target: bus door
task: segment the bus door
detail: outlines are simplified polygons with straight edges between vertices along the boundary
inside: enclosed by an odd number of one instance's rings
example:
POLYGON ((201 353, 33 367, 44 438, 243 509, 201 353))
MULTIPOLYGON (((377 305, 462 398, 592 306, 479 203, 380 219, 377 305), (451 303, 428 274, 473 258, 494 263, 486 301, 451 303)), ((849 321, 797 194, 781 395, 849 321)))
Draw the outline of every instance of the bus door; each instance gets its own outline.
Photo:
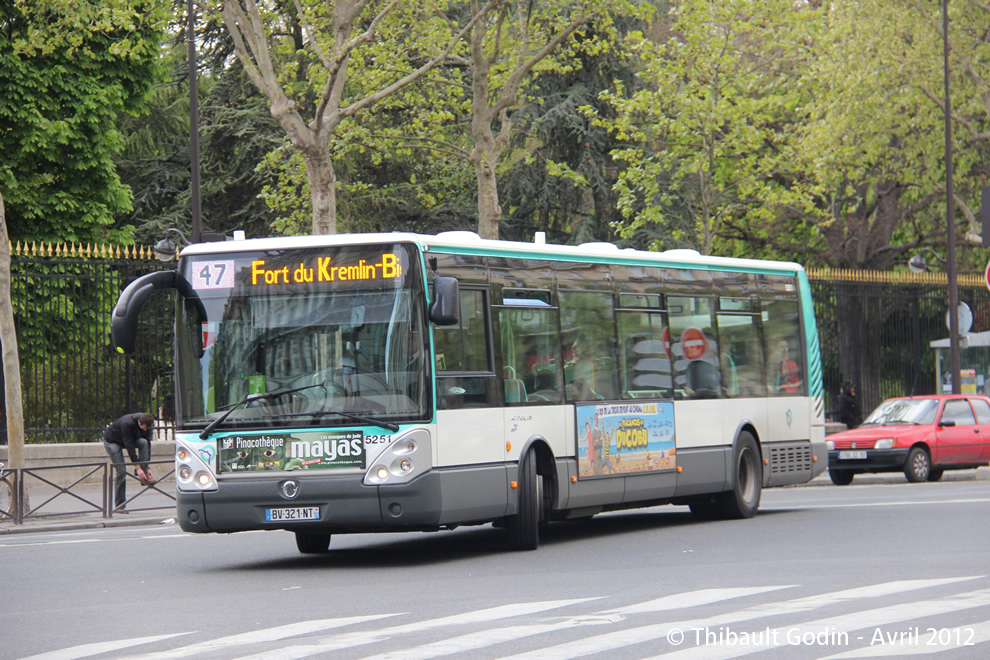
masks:
POLYGON ((505 404, 503 422, 505 432, 504 459, 508 462, 520 460, 520 453, 530 438, 541 437, 547 441, 556 456, 567 455, 566 429, 573 429, 573 423, 564 404, 564 370, 558 321, 558 309, 550 304, 549 290, 516 290, 504 289, 503 294, 503 306, 498 308, 502 387, 505 404))

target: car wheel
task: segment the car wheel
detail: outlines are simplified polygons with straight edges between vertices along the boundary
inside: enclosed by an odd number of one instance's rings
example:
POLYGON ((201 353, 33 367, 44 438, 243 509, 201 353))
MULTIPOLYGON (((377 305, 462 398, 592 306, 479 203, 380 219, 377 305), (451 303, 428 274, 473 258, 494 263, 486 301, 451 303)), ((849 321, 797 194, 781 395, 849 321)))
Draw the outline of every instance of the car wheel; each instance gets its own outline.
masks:
POLYGON ((718 514, 722 519, 734 519, 753 518, 759 507, 763 480, 762 465, 757 445, 752 435, 744 431, 739 437, 734 454, 735 479, 732 490, 716 494, 715 503, 718 514))
POLYGON ((928 474, 927 481, 932 482, 936 482, 940 480, 943 476, 944 470, 938 469, 930 469, 928 474))
POLYGON ((834 469, 829 468, 828 472, 831 480, 834 485, 842 486, 849 485, 853 480, 855 474, 852 470, 834 469))
POLYGON ((905 476, 912 483, 923 482, 928 479, 931 468, 930 459, 926 450, 920 447, 914 447, 909 453, 904 469, 905 476))
POLYGON ((297 548, 302 554, 322 554, 328 552, 331 538, 331 534, 316 534, 312 533, 294 532, 297 548))

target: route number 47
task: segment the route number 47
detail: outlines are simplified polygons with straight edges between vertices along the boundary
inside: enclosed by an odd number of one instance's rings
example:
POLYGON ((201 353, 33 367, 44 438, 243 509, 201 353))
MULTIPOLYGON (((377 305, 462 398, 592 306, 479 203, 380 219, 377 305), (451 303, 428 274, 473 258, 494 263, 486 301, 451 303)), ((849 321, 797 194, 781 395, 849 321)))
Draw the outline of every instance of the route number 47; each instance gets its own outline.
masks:
POLYGON ((192 285, 194 290, 209 289, 225 289, 234 287, 234 260, 221 260, 219 261, 207 261, 197 262, 192 265, 192 285))

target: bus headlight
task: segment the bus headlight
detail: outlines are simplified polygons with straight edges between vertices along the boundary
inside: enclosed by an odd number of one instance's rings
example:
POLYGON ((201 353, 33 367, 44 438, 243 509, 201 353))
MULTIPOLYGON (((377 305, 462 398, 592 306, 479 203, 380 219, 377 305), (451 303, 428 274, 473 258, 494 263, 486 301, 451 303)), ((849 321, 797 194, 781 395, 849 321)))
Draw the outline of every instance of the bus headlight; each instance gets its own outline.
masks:
POLYGON ((367 471, 363 481, 364 485, 381 485, 406 483, 429 470, 432 462, 431 440, 429 430, 419 427, 401 435, 377 457, 367 471))
POLYGON ((175 471, 176 479, 176 486, 178 490, 188 492, 217 490, 218 484, 211 468, 198 454, 192 447, 186 445, 183 440, 176 438, 176 467, 175 471))

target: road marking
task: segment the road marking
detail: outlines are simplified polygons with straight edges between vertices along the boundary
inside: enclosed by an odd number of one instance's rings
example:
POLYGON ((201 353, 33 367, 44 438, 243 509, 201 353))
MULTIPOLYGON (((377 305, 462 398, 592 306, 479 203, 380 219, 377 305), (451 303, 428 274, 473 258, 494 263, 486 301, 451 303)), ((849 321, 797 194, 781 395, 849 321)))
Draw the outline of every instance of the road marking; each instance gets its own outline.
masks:
POLYGON ((476 650, 501 643, 577 627, 610 624, 624 620, 626 614, 665 611, 697 606, 782 589, 789 586, 764 586, 766 587, 709 589, 677 594, 626 607, 601 611, 592 615, 568 618, 561 621, 544 624, 523 625, 476 632, 407 649, 375 655, 364 660, 427 660, 434 657, 476 650))
POLYGON ((533 614, 598 599, 596 598, 574 599, 511 604, 392 627, 381 630, 335 635, 313 644, 292 646, 247 656, 241 660, 293 660, 351 647, 369 644, 386 640, 396 635, 407 633, 415 633, 446 626, 490 622, 518 616, 533 614))
POLYGON ((99 543, 118 542, 122 541, 129 542, 144 540, 151 540, 175 538, 193 538, 194 535, 183 533, 171 533, 167 534, 134 537, 100 538, 68 539, 31 542, 4 542, 0 543, 0 547, 12 547, 10 548, 22 547, 64 545, 92 543, 99 543))
MULTIPOLYGON (((794 588, 798 585, 772 585, 689 591, 585 614, 567 616, 561 609, 598 600, 604 597, 513 603, 378 629, 366 629, 320 636, 322 632, 411 614, 407 612, 309 620, 210 639, 159 652, 154 645, 143 654, 126 656, 143 660, 169 660, 193 657, 234 657, 238 646, 254 660, 303 658, 392 640, 392 651, 373 646, 351 652, 354 656, 370 653, 365 660, 424 660, 455 654, 469 655, 484 648, 486 656, 497 655, 497 645, 565 633, 572 641, 557 644, 546 640, 544 647, 521 652, 518 644, 507 658, 521 659, 550 658, 557 660, 590 656, 608 657, 629 646, 648 643, 656 658, 728 659, 768 650, 809 647, 819 658, 830 652, 833 660, 862 657, 873 658, 943 652, 990 643, 990 621, 954 626, 942 646, 925 644, 927 627, 916 621, 990 606, 990 588, 924 600, 921 590, 988 578, 979 575, 947 578, 892 581, 779 601, 766 602, 710 616, 665 623, 652 615, 712 605, 794 588), (841 607, 843 612, 808 621, 786 622, 826 607, 841 607), (912 593, 893 605, 870 608, 869 599, 887 598, 912 593), (265 649, 287 638, 311 636, 285 648, 265 649), (782 621, 754 624, 749 622, 786 616, 782 621), (402 642, 401 635, 410 635, 414 645, 402 642), (456 626, 473 626, 458 634, 456 626), (421 635, 432 630, 439 631, 430 638, 421 635), (743 634, 747 642, 735 643, 743 634), (679 643, 670 634, 681 635, 679 643)), ((66 660, 113 653, 195 632, 179 633, 87 644, 36 655, 25 660, 66 660)))
POLYGON ((816 646, 820 648, 870 639, 869 632, 864 636, 848 635, 853 631, 969 609, 990 605, 990 588, 937 600, 905 603, 864 611, 858 611, 817 620, 769 630, 762 639, 771 640, 763 643, 743 646, 732 644, 712 644, 700 643, 696 646, 656 656, 656 658, 701 658, 705 660, 728 659, 761 651, 790 646, 801 649, 801 644, 794 644, 794 640, 807 639, 805 635, 811 635, 811 640, 815 640, 815 636, 824 633, 823 643, 818 644, 813 641, 805 646, 816 646))
POLYGON ((648 625, 604 634, 557 645, 550 648, 529 651, 525 653, 506 657, 518 660, 525 658, 538 658, 563 660, 607 652, 639 643, 663 641, 672 630, 689 631, 695 629, 713 628, 767 617, 800 613, 864 598, 887 596, 899 593, 975 579, 984 576, 970 576, 957 578, 898 581, 854 588, 779 602, 761 604, 740 610, 707 618, 648 625))
POLYGON ((951 639, 957 639, 958 643, 930 645, 931 635, 928 631, 927 627, 918 629, 919 636, 910 638, 875 644, 860 649, 856 649, 823 658, 820 660, 832 660, 850 658, 866 658, 915 655, 939 653, 947 651, 971 646, 990 641, 990 621, 984 621, 979 623, 960 625, 947 630, 952 631, 951 639), (959 631, 959 636, 954 635, 955 631, 959 631))
POLYGON ((768 505, 761 505, 760 509, 764 511, 779 510, 814 509, 827 509, 873 507, 908 506, 929 505, 990 503, 990 498, 968 498, 966 499, 940 500, 926 500, 854 503, 838 504, 804 504, 796 503, 790 506, 779 503, 768 505))
POLYGON ((776 590, 792 588, 796 585, 782 585, 747 588, 707 589, 671 595, 642 603, 603 611, 599 614, 616 613, 626 615, 647 612, 659 612, 698 606, 751 595, 755 595, 776 590))
POLYGON ((88 657, 132 647, 155 642, 191 633, 178 633, 105 642, 91 643, 40 654, 20 659, 23 660, 69 660, 88 657))
POLYGON ((209 640, 170 650, 137 656, 143 660, 159 660, 188 657, 202 653, 227 649, 238 646, 276 641, 290 637, 376 620, 399 615, 389 614, 362 616, 306 621, 209 640))

